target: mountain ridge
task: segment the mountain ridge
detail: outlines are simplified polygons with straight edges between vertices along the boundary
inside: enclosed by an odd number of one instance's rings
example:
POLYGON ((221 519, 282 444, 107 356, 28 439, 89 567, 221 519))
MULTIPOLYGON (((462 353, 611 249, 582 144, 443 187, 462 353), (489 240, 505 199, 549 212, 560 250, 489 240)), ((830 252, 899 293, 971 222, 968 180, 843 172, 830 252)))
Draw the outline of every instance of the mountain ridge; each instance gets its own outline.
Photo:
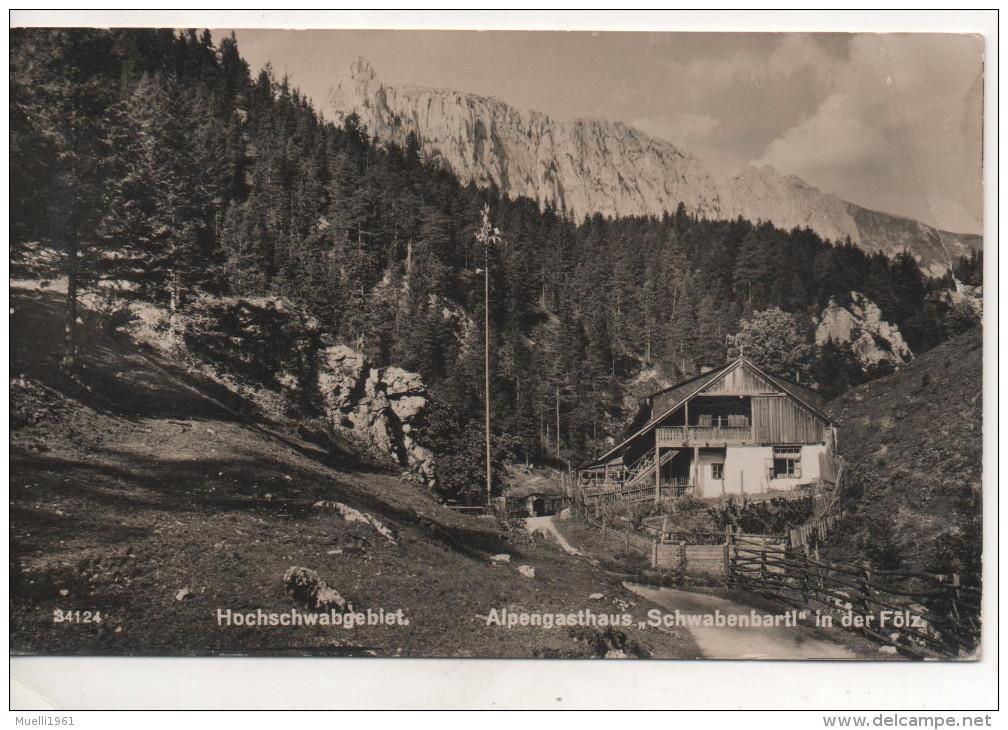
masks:
POLYGON ((751 165, 719 185, 701 160, 676 143, 649 135, 624 122, 588 117, 559 122, 540 111, 519 109, 494 97, 448 89, 383 83, 368 61, 359 56, 335 78, 323 110, 338 123, 355 112, 364 126, 382 142, 405 146, 410 132, 414 132, 425 160, 453 171, 464 184, 498 188, 504 195, 535 199, 541 208, 551 204, 577 219, 597 213, 612 217, 658 216, 675 211, 680 202, 697 217, 763 220, 783 228, 808 227, 824 238, 840 243, 849 240, 870 253, 881 252, 891 256, 908 249, 928 273, 941 276, 956 259, 982 248, 982 236, 943 231, 909 218, 865 208, 821 190, 794 175, 783 175, 769 165, 751 165))
POLYGON ((598 212, 621 216, 663 214, 673 198, 698 215, 715 215, 720 207, 714 179, 700 161, 675 144, 654 139, 624 123, 588 117, 559 123, 542 112, 517 109, 494 98, 450 90, 383 85, 368 62, 358 58, 335 82, 324 107, 339 122, 355 111, 369 131, 383 141, 404 145, 410 131, 415 132, 426 160, 450 168, 465 183, 496 186, 511 197, 527 196, 542 205, 552 204, 578 218, 598 212), (634 169, 632 177, 623 173, 634 169))

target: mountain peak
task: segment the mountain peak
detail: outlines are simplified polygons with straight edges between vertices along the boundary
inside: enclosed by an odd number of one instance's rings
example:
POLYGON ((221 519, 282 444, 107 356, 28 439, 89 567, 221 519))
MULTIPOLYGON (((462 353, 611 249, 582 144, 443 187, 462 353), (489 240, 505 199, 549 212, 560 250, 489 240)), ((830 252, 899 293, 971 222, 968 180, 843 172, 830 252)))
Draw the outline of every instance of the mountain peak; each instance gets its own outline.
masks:
POLYGON ((362 56, 357 55, 348 67, 349 77, 366 81, 373 81, 378 78, 370 62, 362 56))

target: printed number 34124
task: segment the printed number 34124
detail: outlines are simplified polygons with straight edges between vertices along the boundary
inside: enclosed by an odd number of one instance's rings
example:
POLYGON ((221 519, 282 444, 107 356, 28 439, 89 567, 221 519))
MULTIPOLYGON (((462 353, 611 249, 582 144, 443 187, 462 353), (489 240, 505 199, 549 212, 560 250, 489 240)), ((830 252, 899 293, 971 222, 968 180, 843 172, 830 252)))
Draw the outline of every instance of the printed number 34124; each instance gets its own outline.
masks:
POLYGON ((100 611, 67 611, 65 612, 60 609, 54 609, 53 614, 53 623, 101 623, 103 619, 100 611))

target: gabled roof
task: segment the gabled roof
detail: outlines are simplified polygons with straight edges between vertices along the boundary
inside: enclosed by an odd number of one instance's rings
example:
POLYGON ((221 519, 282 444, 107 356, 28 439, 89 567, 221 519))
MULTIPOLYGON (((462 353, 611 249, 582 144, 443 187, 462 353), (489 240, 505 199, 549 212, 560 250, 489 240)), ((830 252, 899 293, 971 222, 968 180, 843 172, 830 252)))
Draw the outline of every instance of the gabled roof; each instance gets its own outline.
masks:
POLYGON ((818 401, 819 397, 815 390, 809 387, 769 374, 741 355, 717 369, 655 392, 647 399, 651 401, 658 395, 673 393, 672 404, 659 415, 651 418, 646 424, 603 455, 588 464, 595 465, 606 461, 629 443, 657 427, 659 423, 676 410, 686 401, 698 394, 711 384, 738 367, 744 365, 749 367, 762 377, 775 385, 827 423, 833 424, 831 419, 823 413, 816 403, 809 401, 818 401))

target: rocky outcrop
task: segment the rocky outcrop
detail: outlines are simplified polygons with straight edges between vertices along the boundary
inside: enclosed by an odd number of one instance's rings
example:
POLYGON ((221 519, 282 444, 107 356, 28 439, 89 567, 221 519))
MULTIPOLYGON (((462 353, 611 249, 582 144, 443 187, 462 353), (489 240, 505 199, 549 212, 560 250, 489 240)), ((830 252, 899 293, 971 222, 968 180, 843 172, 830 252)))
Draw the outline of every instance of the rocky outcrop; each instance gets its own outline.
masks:
POLYGON ((868 368, 887 362, 897 366, 914 358, 912 353, 900 334, 898 327, 883 320, 880 308, 873 302, 857 292, 851 292, 849 300, 841 305, 831 299, 821 316, 816 332, 816 344, 822 346, 831 340, 838 344, 848 344, 863 367, 868 368))
POLYGON ((397 367, 375 367, 366 356, 342 345, 327 348, 320 353, 318 384, 328 418, 335 431, 359 443, 372 453, 421 476, 429 488, 435 485, 435 466, 433 453, 416 442, 415 433, 419 420, 427 404, 427 392, 420 376, 397 367))
POLYGON ((719 209, 717 188, 707 168, 696 158, 670 142, 656 139, 622 123, 596 119, 557 121, 539 112, 518 110, 496 99, 449 90, 387 85, 381 82, 368 62, 359 58, 334 81, 324 110, 339 123, 353 112, 378 139, 405 147, 410 131, 416 134, 423 158, 452 170, 465 183, 496 187, 510 197, 523 196, 567 210, 577 220, 592 212, 615 216, 658 215, 675 210, 680 202, 697 215, 713 217, 719 209))

